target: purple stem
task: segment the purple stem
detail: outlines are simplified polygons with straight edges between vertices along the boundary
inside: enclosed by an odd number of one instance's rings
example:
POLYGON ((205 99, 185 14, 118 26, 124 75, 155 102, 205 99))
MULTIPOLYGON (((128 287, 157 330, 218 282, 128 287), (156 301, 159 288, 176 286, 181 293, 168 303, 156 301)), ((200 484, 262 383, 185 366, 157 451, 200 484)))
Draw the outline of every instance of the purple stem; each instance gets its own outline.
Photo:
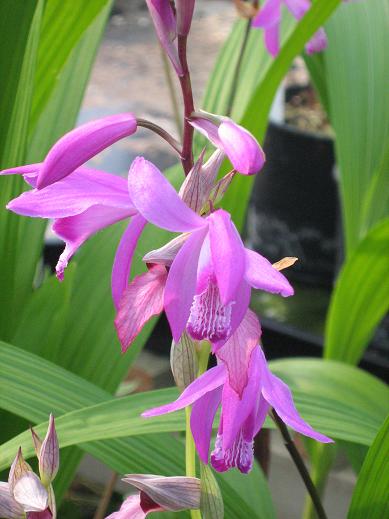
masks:
POLYGON ((192 149, 193 143, 193 136, 194 128, 189 124, 188 120, 194 110, 194 105, 190 74, 187 61, 186 48, 187 50, 187 36, 182 36, 178 35, 178 49, 179 57, 183 70, 184 74, 179 77, 182 91, 184 106, 184 119, 183 142, 181 160, 185 174, 187 176, 193 166, 193 153, 192 149))

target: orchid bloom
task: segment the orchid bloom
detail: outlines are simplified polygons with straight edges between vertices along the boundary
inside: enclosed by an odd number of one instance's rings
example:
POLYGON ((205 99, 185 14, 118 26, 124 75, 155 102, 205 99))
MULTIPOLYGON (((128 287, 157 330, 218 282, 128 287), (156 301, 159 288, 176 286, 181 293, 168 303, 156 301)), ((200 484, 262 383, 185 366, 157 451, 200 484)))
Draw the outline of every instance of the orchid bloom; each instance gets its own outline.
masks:
POLYGON ((184 73, 179 57, 177 45, 177 36, 181 36, 186 37, 189 32, 193 15, 195 0, 176 0, 175 12, 170 2, 165 0, 146 0, 150 15, 153 21, 156 32, 160 43, 162 47, 167 54, 178 75, 182 76, 184 73))
MULTIPOLYGON (((274 57, 278 55, 280 48, 280 39, 281 9, 283 2, 296 20, 300 20, 310 8, 311 4, 309 0, 266 0, 260 8, 258 14, 253 18, 252 26, 256 28, 260 28, 264 29, 265 46, 270 54, 274 57)), ((323 28, 320 28, 309 41, 306 45, 305 49, 308 54, 324 50, 327 46, 327 38, 323 28)))
POLYGON ((44 164, 34 164, 2 171, 1 175, 20 174, 35 189, 25 192, 8 203, 7 208, 19 215, 54 219, 52 230, 61 239, 65 241, 66 246, 58 261, 56 268, 57 277, 62 280, 64 275, 64 271, 70 259, 80 246, 96 232, 119 221, 136 215, 136 210, 131 202, 128 192, 126 179, 104 172, 84 167, 80 167, 71 174, 60 180, 42 189, 36 189, 37 178, 44 164))
MULTIPOLYGON (((125 350, 147 320, 164 309, 170 324, 174 341, 178 342, 185 329, 194 340, 210 340, 214 345, 215 350, 223 344, 240 324, 248 307, 252 287, 279 294, 285 297, 293 294, 293 290, 286 278, 271 265, 265 258, 253 251, 246 249, 228 213, 220 208, 203 218, 186 205, 160 171, 153 164, 138 156, 131 166, 128 180, 130 196, 139 214, 147 221, 161 228, 174 232, 188 233, 175 241, 176 247, 167 272, 165 265, 152 265, 149 272, 135 278, 124 293, 119 308, 116 324, 122 344, 125 350)), ((146 255, 146 262, 153 262, 146 255)))
POLYGON ((10 468, 8 483, 0 482, 0 517, 4 519, 55 519, 56 515, 55 497, 51 483, 54 479, 59 467, 59 452, 58 441, 55 429, 54 417, 50 414, 49 426, 43 442, 32 429, 32 436, 39 463, 40 478, 33 472, 29 464, 24 459, 20 448, 10 468))
POLYGON ((130 495, 123 503, 119 511, 109 515, 106 519, 144 519, 149 513, 160 511, 160 512, 169 511, 175 512, 190 509, 196 509, 200 508, 200 483, 199 479, 191 477, 167 477, 151 475, 129 474, 124 477, 123 481, 133 486, 139 490, 138 494, 130 495))
POLYGON ((147 418, 173 412, 192 404, 191 421, 191 429, 199 456, 204 463, 208 462, 213 423, 217 409, 221 406, 221 416, 214 448, 211 454, 211 463, 215 470, 222 472, 234 467, 245 473, 250 471, 253 461, 253 439, 261 428, 269 410, 273 408, 285 423, 299 433, 324 443, 331 442, 331 439, 317 432, 302 419, 294 405, 289 387, 269 370, 264 354, 258 343, 260 332, 259 324, 255 315, 249 311, 242 323, 235 333, 217 353, 219 365, 207 371, 188 386, 175 402, 145 412, 141 415, 147 418))

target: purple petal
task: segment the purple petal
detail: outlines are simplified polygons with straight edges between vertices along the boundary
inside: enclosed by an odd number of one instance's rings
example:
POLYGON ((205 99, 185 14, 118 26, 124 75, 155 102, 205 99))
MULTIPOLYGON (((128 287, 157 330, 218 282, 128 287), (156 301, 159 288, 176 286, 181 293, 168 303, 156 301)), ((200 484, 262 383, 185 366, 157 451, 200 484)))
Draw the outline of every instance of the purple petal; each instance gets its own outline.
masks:
POLYGON ((272 265, 267 259, 252 250, 246 249, 246 268, 245 277, 247 282, 254 288, 263 290, 272 293, 280 294, 284 297, 292 296, 295 293, 285 276, 275 268, 272 265))
POLYGON ((190 421, 192 433, 198 454, 203 463, 207 464, 212 433, 212 426, 217 409, 220 404, 222 393, 221 387, 209 392, 204 395, 193 404, 190 421))
POLYGON ((280 23, 281 17, 281 0, 267 0, 260 8, 257 15, 253 18, 252 26, 256 28, 268 28, 280 23))
POLYGON ((284 0, 287 7, 294 17, 298 20, 300 20, 310 8, 311 4, 308 0, 284 0))
POLYGON ((146 418, 161 415, 179 410, 190 405, 207 393, 214 390, 219 387, 222 386, 226 378, 226 371, 224 366, 220 365, 208 370, 186 388, 176 401, 156 408, 145 411, 142 416, 146 418))
POLYGON ((163 297, 167 274, 165 267, 158 265, 154 265, 149 271, 140 275, 135 277, 128 287, 124 291, 120 301, 118 312, 115 319, 115 325, 121 345, 123 354, 127 350, 144 326, 153 316, 157 315, 163 311, 163 297))
POLYGON ((6 207, 19 215, 46 218, 62 218, 82 213, 92 206, 99 205, 110 207, 117 207, 121 209, 127 209, 128 215, 134 214, 136 211, 129 197, 126 179, 101 171, 81 167, 71 175, 41 190, 35 189, 24 193, 10 202, 6 207))
POLYGON ((121 297, 128 284, 128 280, 130 275, 131 265, 134 252, 139 238, 147 222, 141 215, 136 215, 131 220, 120 241, 115 257, 112 270, 111 283, 112 295, 115 306, 118 310, 121 297))
POLYGON ((165 289, 164 300, 164 307, 172 331, 173 339, 178 342, 186 326, 188 319, 196 288, 197 276, 197 269, 200 252, 208 229, 203 228, 192 233, 187 240, 178 253, 170 268, 165 289))
POLYGON ((188 238, 189 234, 181 234, 173 239, 163 246, 158 249, 153 250, 147 253, 142 259, 145 263, 156 263, 161 264, 167 266, 171 266, 171 265, 179 251, 182 247, 185 242, 188 238))
POLYGON ((155 509, 150 510, 150 509, 145 512, 142 508, 140 498, 140 493, 136 493, 138 494, 131 495, 124 501, 119 511, 112 513, 104 519, 143 519, 147 516, 150 511, 163 511, 163 509, 157 505, 155 505, 155 509))
POLYGON ((305 47, 305 50, 308 55, 310 55, 317 52, 320 52, 327 48, 328 42, 328 40, 325 32, 323 28, 319 28, 319 29, 307 43, 305 47))
POLYGON ((53 515, 49 508, 46 509, 46 510, 38 512, 28 512, 26 516, 26 519, 52 519, 53 517, 53 515))
POLYGON ((294 404, 291 392, 287 385, 277 377, 270 372, 264 354, 259 347, 252 353, 256 355, 256 361, 259 365, 260 373, 261 392, 266 401, 273 407, 284 423, 296 431, 304 435, 312 438, 318 441, 325 443, 333 442, 333 440, 317 432, 301 418, 294 404))
POLYGON ((4 482, 0 482, 0 517, 4 517, 8 519, 19 519, 23 517, 24 513, 23 509, 13 498, 10 493, 8 484, 4 482))
POLYGON ((48 502, 48 496, 47 491, 36 474, 32 472, 28 472, 19 478, 16 482, 13 489, 13 498, 23 507, 26 512, 40 512, 46 510, 48 502))
POLYGON ((248 377, 248 381, 241 398, 232 388, 227 381, 223 388, 222 403, 223 425, 223 450, 229 449, 234 442, 243 424, 251 413, 256 410, 258 401, 260 384, 259 375, 259 367, 254 355, 258 347, 252 353, 249 369, 248 377))
POLYGON ((0 171, 0 175, 9 175, 18 174, 23 175, 25 181, 30 185, 35 188, 38 174, 41 167, 43 163, 36 163, 34 164, 24 165, 19 167, 11 168, 0 171))
POLYGON ((265 155, 260 145, 253 135, 244 128, 230 120, 225 120, 219 125, 218 134, 223 146, 223 149, 231 162, 235 170, 242 174, 251 175, 256 173, 261 170, 265 162, 265 155))
POLYGON ((159 40, 161 45, 169 57, 178 75, 182 77, 183 73, 182 66, 178 56, 178 52, 176 47, 173 43, 176 37, 176 22, 173 10, 170 3, 165 0, 146 0, 147 5, 159 40))
POLYGON ((264 36, 265 44, 266 48, 272 57, 275 58, 278 54, 280 50, 280 40, 279 33, 280 29, 279 25, 275 25, 265 30, 264 36))
POLYGON ((227 304, 235 299, 235 295, 244 275, 246 262, 244 248, 242 241, 236 228, 231 221, 231 216, 225 211, 220 209, 215 212, 210 214, 208 218, 209 226, 210 244, 213 264, 221 299, 223 304, 227 304))
POLYGON ((229 382, 230 386, 241 396, 243 391, 247 384, 249 365, 252 351, 258 345, 261 334, 261 328, 257 316, 249 309, 240 325, 227 342, 217 352, 217 357, 224 362, 228 370, 229 382))
POLYGON ((63 136, 60 140, 56 142, 47 155, 39 172, 37 184, 39 190, 63 178, 68 175, 91 158, 115 142, 134 133, 137 128, 137 122, 135 116, 131 113, 122 113, 116 115, 105 117, 85 124, 75 129, 63 136))
POLYGON ((189 121, 192 126, 198 131, 202 134, 217 148, 222 149, 223 146, 218 133, 218 126, 214 123, 205 118, 201 117, 196 117, 189 121))
POLYGON ((55 234, 60 238, 65 241, 66 245, 64 250, 60 257, 56 267, 57 278, 63 281, 64 271, 67 266, 70 259, 81 245, 94 234, 98 231, 104 228, 130 216, 129 210, 96 205, 91 207, 82 213, 72 216, 55 220, 52 229, 55 234))
POLYGON ((139 212, 143 215, 145 219, 157 226, 173 232, 188 232, 206 226, 206 221, 199 216, 186 205, 179 197, 174 189, 157 167, 142 157, 137 157, 133 162, 129 171, 128 182, 130 197, 139 212))

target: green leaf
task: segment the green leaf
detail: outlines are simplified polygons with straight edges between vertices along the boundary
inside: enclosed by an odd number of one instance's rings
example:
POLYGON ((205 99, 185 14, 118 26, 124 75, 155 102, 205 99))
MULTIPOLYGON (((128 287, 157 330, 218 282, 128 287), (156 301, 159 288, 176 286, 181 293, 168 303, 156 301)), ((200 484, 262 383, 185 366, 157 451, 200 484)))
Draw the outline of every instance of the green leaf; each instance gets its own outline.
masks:
MULTIPOLYGON (((326 25, 329 42, 328 49, 325 53, 325 63, 327 87, 330 108, 331 122, 336 134, 336 152, 340 175, 340 184, 347 256, 356 246, 361 236, 361 232, 364 226, 362 205, 373 175, 381 161, 389 136, 389 105, 387 101, 387 86, 389 82, 389 63, 385 51, 389 45, 388 21, 389 17, 389 0, 370 0, 366 2, 354 2, 341 5, 336 14, 326 25)), ((381 202, 381 192, 374 204, 381 202)))
POLYGON ((388 498, 389 480, 389 416, 382 426, 369 450, 361 470, 353 495, 348 515, 348 519, 382 519, 389 516, 389 502, 388 498))
POLYGON ((378 324, 387 311, 389 303, 389 259, 388 255, 389 245, 389 219, 386 219, 369 232, 349 257, 339 275, 331 301, 326 325, 325 340, 325 357, 353 364, 358 363, 378 324))

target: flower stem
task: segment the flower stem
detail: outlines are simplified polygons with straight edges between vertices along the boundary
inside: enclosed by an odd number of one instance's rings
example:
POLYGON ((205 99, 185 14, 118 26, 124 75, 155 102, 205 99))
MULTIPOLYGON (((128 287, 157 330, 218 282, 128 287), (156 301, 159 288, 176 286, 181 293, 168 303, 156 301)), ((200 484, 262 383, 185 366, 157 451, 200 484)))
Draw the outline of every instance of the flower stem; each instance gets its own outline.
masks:
MULTIPOLYGON (((190 421, 191 409, 189 406, 185 408, 186 418, 186 476, 191 477, 196 477, 196 453, 195 446, 190 426, 190 421)), ((201 514, 199 510, 190 510, 191 519, 201 519, 201 514)))
POLYGON ((161 137, 181 156, 181 152, 182 152, 180 143, 168 132, 164 129, 156 124, 152 122, 142 118, 137 118, 137 125, 144 128, 148 129, 152 131, 161 137))
POLYGON ((286 426, 273 408, 271 414, 271 415, 283 438, 286 447, 305 485, 314 505, 317 515, 319 519, 327 519, 327 517, 320 499, 320 497, 301 456, 296 447, 292 439, 286 426))
POLYGON ((183 70, 183 75, 179 77, 182 93, 184 105, 184 122, 182 155, 181 160, 185 174, 187 176, 193 166, 193 152, 192 148, 193 144, 193 135, 194 129, 189 123, 189 118, 194 110, 194 105, 192 89, 189 69, 187 61, 187 36, 182 36, 178 35, 178 49, 179 57, 183 70))

